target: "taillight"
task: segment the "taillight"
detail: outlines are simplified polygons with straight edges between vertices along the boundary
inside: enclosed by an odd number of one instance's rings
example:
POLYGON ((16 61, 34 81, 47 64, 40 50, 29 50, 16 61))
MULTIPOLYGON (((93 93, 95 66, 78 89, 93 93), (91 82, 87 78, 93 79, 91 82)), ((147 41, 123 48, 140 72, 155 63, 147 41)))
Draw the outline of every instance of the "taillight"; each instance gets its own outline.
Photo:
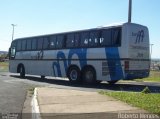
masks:
POLYGON ((129 61, 125 61, 125 70, 129 70, 129 61))

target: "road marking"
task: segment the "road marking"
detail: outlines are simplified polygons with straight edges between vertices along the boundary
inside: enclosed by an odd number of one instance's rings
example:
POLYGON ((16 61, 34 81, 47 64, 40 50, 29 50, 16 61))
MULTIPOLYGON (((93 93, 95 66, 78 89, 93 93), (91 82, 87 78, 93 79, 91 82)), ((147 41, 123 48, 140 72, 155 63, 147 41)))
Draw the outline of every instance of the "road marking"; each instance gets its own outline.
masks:
POLYGON ((34 93, 31 104, 32 108, 32 119, 41 119, 41 116, 38 103, 37 98, 37 88, 35 88, 34 93))
POLYGON ((4 81, 3 79, 3 82, 7 83, 16 84, 16 82, 6 80, 4 81))

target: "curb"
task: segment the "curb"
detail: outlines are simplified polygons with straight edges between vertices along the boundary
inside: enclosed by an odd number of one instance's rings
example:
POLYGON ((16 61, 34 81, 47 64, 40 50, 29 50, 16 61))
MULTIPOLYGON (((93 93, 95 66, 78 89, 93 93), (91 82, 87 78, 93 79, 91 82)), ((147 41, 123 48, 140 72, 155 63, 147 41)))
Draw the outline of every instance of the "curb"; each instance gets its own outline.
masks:
POLYGON ((37 96, 37 88, 35 88, 33 97, 31 102, 32 112, 32 119, 41 119, 41 116, 38 103, 37 96))

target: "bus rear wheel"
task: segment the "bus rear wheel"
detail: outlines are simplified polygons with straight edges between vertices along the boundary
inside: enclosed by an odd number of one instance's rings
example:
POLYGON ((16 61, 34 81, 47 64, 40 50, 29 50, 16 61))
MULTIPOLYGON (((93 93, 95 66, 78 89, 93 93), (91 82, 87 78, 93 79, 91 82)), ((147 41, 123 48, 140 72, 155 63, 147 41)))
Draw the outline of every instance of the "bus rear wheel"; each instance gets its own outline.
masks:
POLYGON ((80 81, 80 75, 81 77, 80 69, 76 66, 72 66, 68 69, 67 73, 67 77, 68 77, 70 82, 74 82, 79 83, 80 81))
POLYGON ((23 78, 25 77, 25 69, 23 65, 21 65, 19 69, 20 77, 23 78))
POLYGON ((45 76, 43 75, 41 75, 41 79, 45 79, 45 76))
POLYGON ((96 83, 96 73, 94 69, 95 68, 89 67, 85 67, 82 72, 82 76, 84 83, 88 83, 91 84, 96 83))

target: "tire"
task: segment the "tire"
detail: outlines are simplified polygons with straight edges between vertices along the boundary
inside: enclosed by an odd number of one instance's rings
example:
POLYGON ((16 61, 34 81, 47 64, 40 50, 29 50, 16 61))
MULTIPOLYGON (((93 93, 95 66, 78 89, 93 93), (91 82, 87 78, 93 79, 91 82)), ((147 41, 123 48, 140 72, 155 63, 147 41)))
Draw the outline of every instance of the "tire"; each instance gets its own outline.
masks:
POLYGON ((98 80, 95 81, 96 84, 99 84, 103 81, 98 80))
POLYGON ((41 79, 45 79, 45 76, 41 76, 41 79))
POLYGON ((113 85, 119 81, 117 80, 113 81, 106 81, 111 85, 113 85))
POLYGON ((25 69, 23 65, 21 65, 19 69, 20 77, 23 78, 25 77, 25 69))
POLYGON ((90 67, 85 67, 82 73, 83 82, 85 83, 94 84, 96 83, 96 70, 95 72, 94 68, 90 67))
POLYGON ((82 81, 80 79, 81 75, 80 70, 77 66, 73 66, 69 68, 67 72, 67 77, 68 77, 70 82, 80 83, 82 81))

